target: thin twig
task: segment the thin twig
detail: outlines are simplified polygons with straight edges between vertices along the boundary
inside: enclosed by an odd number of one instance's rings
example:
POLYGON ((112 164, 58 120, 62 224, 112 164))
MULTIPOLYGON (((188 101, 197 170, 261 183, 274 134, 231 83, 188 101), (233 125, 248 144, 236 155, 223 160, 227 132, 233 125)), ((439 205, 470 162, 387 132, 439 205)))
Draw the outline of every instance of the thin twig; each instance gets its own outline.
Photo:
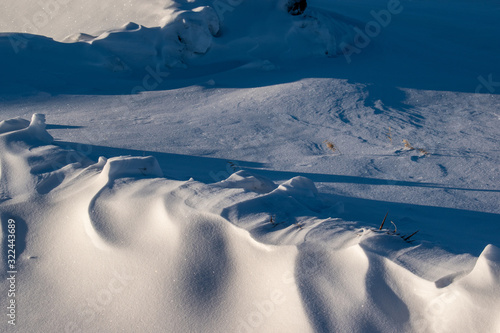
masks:
POLYGON ((379 228, 379 230, 382 230, 383 227, 389 212, 387 212, 379 228))
POLYGON ((406 237, 404 237, 402 238, 406 241, 409 241, 409 239, 420 231, 421 230, 418 230, 416 231, 410 235, 406 237))

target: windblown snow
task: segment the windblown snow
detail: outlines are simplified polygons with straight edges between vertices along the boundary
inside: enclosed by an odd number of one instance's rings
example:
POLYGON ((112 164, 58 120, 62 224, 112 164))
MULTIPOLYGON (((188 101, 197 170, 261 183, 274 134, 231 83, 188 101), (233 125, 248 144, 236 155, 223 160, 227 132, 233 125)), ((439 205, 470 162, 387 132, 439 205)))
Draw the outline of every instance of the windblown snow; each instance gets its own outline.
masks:
POLYGON ((498 4, 493 1, 417 1, 241 0, 109 1, 51 0, 35 3, 26 0, 5 3, 0 19, 0 204, 1 236, 0 304, 1 332, 363 332, 500 332, 500 150, 500 89, 498 4))
MULTIPOLYGON (((46 132, 43 114, 34 114, 29 125, 25 119, 12 119, 1 123, 2 217, 16 220, 16 238, 24 247, 17 246, 18 294, 18 326, 23 331, 60 332, 139 331, 241 332, 256 331, 332 332, 359 331, 404 331, 427 332, 431 329, 496 331, 500 322, 488 311, 497 308, 500 294, 500 249, 488 244, 477 259, 463 258, 455 261, 464 271, 449 270, 443 277, 434 281, 423 278, 400 263, 420 257, 437 263, 450 260, 447 255, 423 248, 412 246, 387 229, 377 230, 339 219, 318 217, 317 211, 325 207, 313 182, 299 175, 280 185, 243 170, 220 182, 207 185, 194 180, 180 181, 164 178, 155 158, 126 156, 67 164, 62 163, 72 151, 51 145, 52 137, 46 132), (272 219, 267 212, 276 212, 272 219)), ((3 250, 7 247, 7 234, 3 225, 3 250)))

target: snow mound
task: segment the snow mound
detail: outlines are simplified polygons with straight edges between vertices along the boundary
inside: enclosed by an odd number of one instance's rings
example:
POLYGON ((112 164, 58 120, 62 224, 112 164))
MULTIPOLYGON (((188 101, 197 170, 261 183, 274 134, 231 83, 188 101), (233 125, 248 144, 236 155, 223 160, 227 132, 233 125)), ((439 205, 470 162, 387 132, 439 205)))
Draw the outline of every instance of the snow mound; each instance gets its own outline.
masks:
POLYGON ((472 285, 476 288, 482 289, 485 293, 494 292, 500 293, 499 287, 500 283, 500 249, 492 245, 487 245, 479 257, 474 268, 470 274, 460 282, 470 285, 472 285))
POLYGON ((149 26, 132 22, 123 22, 120 27, 99 32, 93 31, 83 31, 66 37, 63 41, 71 45, 59 44, 48 38, 32 34, 15 33, 3 34, 0 41, 8 51, 8 43, 16 55, 31 56, 33 49, 39 53, 45 50, 59 48, 64 61, 83 67, 94 66, 105 68, 113 72, 142 75, 147 68, 160 69, 184 68, 190 65, 198 66, 224 62, 238 61, 242 64, 277 59, 297 59, 312 55, 335 56, 341 53, 339 45, 343 42, 350 42, 354 37, 353 27, 351 23, 343 22, 327 11, 309 6, 299 15, 291 15, 286 9, 288 5, 280 1, 236 1, 231 4, 208 1, 177 1, 169 3, 161 12, 163 16, 156 21, 151 21, 149 26), (209 54, 206 60, 199 56, 209 54))
POLYGON ((155 158, 151 157, 140 157, 124 156, 122 157, 117 157, 106 160, 103 157, 100 163, 105 163, 101 175, 106 181, 108 183, 112 182, 116 179, 120 178, 136 176, 145 176, 162 177, 163 174, 155 158))
POLYGON ((78 41, 88 43, 99 49, 104 50, 108 54, 118 58, 124 65, 123 70, 139 66, 149 66, 183 67, 187 59, 197 54, 203 54, 207 52, 212 44, 212 39, 219 31, 219 23, 216 12, 209 6, 195 8, 189 11, 175 11, 164 18, 159 27, 147 27, 130 22, 125 24, 120 28, 104 32, 94 38, 88 35, 69 36, 66 41, 78 41))
POLYGON ((25 128, 29 126, 30 122, 26 120, 19 117, 20 118, 9 119, 11 120, 5 120, 0 122, 0 133, 5 133, 25 128))
POLYGON ((219 183, 221 186, 231 188, 239 188, 260 193, 267 193, 273 191, 277 186, 274 182, 264 177, 252 174, 249 171, 241 170, 236 172, 231 175, 226 179, 219 183))
POLYGON ((282 184, 278 187, 278 190, 284 191, 288 193, 306 197, 313 197, 317 196, 318 192, 313 182, 307 178, 300 176, 293 178, 286 182, 282 184))
MULTIPOLYGON (((67 157, 75 153, 50 144, 43 115, 36 114, 30 123, 19 118, 1 122, 7 132, 0 135, 2 249, 7 245, 6 220, 13 220, 18 227, 17 278, 23 290, 16 295, 18 322, 13 331, 72 332, 132 331, 261 332, 359 332, 390 331, 421 332, 449 330, 455 332, 479 331, 494 332, 500 325, 496 312, 500 304, 500 250, 492 245, 487 246, 470 271, 460 275, 462 265, 449 268, 449 275, 458 276, 444 285, 420 276, 399 263, 413 256, 427 258, 428 263, 420 268, 443 264, 451 258, 433 255, 423 247, 411 246, 399 237, 358 225, 353 221, 323 216, 324 201, 313 182, 304 177, 295 177, 278 186, 271 181, 244 171, 237 172, 224 181, 212 184, 164 179, 158 162, 153 157, 130 157, 102 158, 96 163, 82 158, 77 164, 67 157)), ((6 292, 10 285, 4 271, 0 289, 6 292)))
POLYGON ((38 114, 34 114, 32 117, 31 121, 27 129, 33 137, 45 143, 52 143, 53 141, 53 137, 46 131, 45 116, 46 115, 38 114))

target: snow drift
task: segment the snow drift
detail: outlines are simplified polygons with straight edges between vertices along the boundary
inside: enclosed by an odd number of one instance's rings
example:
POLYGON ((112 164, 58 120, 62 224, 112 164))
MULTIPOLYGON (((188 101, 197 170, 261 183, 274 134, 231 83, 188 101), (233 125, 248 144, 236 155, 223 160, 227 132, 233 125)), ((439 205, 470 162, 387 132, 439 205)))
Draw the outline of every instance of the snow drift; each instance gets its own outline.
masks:
MULTIPOLYGON (((346 41, 351 41, 354 35, 352 22, 344 22, 327 11, 310 7, 303 10, 290 8, 288 2, 263 0, 255 1, 234 1, 230 4, 224 1, 173 1, 156 10, 156 14, 148 19, 142 18, 149 25, 126 22, 121 23, 119 28, 109 28, 104 31, 83 31, 64 37, 62 41, 76 44, 70 47, 65 47, 54 41, 42 36, 36 35, 40 30, 33 27, 34 23, 24 25, 26 33, 14 33, 2 35, 0 42, 11 45, 16 56, 22 56, 28 52, 58 48, 64 49, 65 57, 58 60, 80 66, 82 62, 89 66, 103 67, 114 72, 132 73, 150 66, 154 68, 183 68, 191 64, 203 64, 235 60, 247 62, 290 58, 295 59, 313 55, 337 56, 341 51, 340 44, 346 41), (198 58, 210 51, 210 57, 204 60, 198 58)), ((136 7, 143 8, 143 4, 136 7)))
POLYGON ((0 332, 37 332, 499 332, 500 289, 498 155, 498 44, 499 26, 494 2, 460 1, 403 1, 391 17, 383 15, 394 2, 370 0, 299 0, 193 0, 177 1, 121 0, 105 2, 73 0, 20 1, 4 3, 4 20, 0 20, 0 97, 2 117, 0 124, 0 236, 2 265, 16 272, 1 271, 0 300, 5 310, 0 332), (341 44, 355 42, 356 51, 338 56, 341 44), (403 149, 402 138, 427 152, 403 149), (324 143, 331 139, 339 149, 333 154, 324 143), (388 209, 389 217, 381 231, 378 226, 388 209), (371 38, 360 38, 361 29, 371 38))
MULTIPOLYGON (((68 156, 77 152, 59 148, 45 129, 44 115, 35 114, 30 122, 19 118, 0 122, 0 188, 3 250, 7 244, 6 220, 16 221, 18 286, 23 290, 17 297, 19 323, 9 331, 22 332, 182 331, 199 332, 376 332, 445 332, 470 331, 495 332, 500 326, 497 311, 500 305, 500 249, 489 244, 477 260, 460 260, 450 267, 450 255, 411 245, 386 230, 379 231, 331 216, 322 216, 325 205, 313 182, 303 177, 295 177, 280 185, 243 170, 218 183, 204 184, 193 180, 181 181, 162 178, 162 172, 155 158, 126 156, 92 161, 83 159, 70 164, 68 156), (439 279, 428 279, 425 272, 433 264, 442 275, 439 279)), ((3 272, 1 291, 3 299, 9 287, 3 272)))

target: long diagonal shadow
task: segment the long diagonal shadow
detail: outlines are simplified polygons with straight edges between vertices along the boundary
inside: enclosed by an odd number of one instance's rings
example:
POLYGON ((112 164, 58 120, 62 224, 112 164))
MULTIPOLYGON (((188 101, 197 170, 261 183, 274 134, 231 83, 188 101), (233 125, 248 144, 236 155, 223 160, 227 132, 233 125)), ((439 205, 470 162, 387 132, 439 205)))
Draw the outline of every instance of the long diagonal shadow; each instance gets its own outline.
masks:
POLYGON ((449 186, 443 184, 419 182, 403 181, 374 178, 356 176, 352 176, 328 174, 307 173, 299 172, 280 171, 270 170, 254 170, 262 175, 274 180, 279 179, 288 179, 297 176, 303 176, 315 182, 336 183, 346 183, 364 185, 395 186, 431 188, 453 190, 488 192, 493 192, 500 193, 500 189, 486 189, 464 188, 449 186))
POLYGON ((489 192, 500 193, 500 189, 486 189, 454 187, 443 184, 392 180, 355 176, 284 171, 267 169, 265 164, 258 162, 235 160, 160 152, 120 148, 96 145, 84 145, 83 150, 81 144, 57 140, 56 144, 62 147, 71 149, 81 152, 89 158, 96 161, 101 156, 108 158, 127 155, 136 156, 152 156, 157 159, 166 177, 181 180, 192 178, 199 181, 207 183, 217 182, 223 180, 238 169, 246 169, 275 181, 286 180, 298 176, 302 176, 308 178, 314 182, 333 183, 343 183, 363 185, 388 186, 415 187, 467 191, 489 192))
POLYGON ((100 156, 110 158, 120 156, 152 156, 156 158, 166 178, 178 180, 187 180, 191 178, 204 183, 211 183, 221 181, 227 178, 234 172, 241 168, 256 170, 265 167, 263 163, 234 160, 229 160, 217 158, 169 153, 118 148, 96 145, 84 145, 76 143, 61 141, 56 141, 54 144, 66 149, 71 149, 81 154, 83 159, 86 157, 92 160, 97 161, 100 156))
MULTIPOLYGON (((419 205, 415 204, 349 197, 331 194, 321 194, 326 200, 326 205, 322 211, 317 213, 318 217, 338 217, 348 221, 358 221, 359 225, 374 227, 378 227, 385 213, 390 211, 390 218, 395 221, 399 229, 407 232, 422 229, 421 237, 439 244, 441 237, 446 236, 447 250, 457 253, 470 253, 476 255, 480 254, 485 245, 492 243, 500 246, 500 239, 496 236, 500 231, 500 214, 445 207, 419 205)), ((89 145, 82 148, 81 144, 69 142, 57 141, 56 145, 81 152, 82 158, 86 157, 95 161, 101 156, 108 158, 125 155, 138 156, 154 156, 158 161, 166 178, 178 180, 187 180, 191 178, 204 183, 212 183, 220 181, 228 177, 239 168, 247 170, 275 181, 280 181, 292 178, 296 176, 304 176, 315 182, 362 184, 378 186, 392 186, 463 190, 468 191, 500 192, 496 190, 477 189, 448 187, 442 184, 399 181, 389 181, 382 179, 338 175, 306 173, 271 170, 266 169, 266 165, 262 163, 197 156, 119 148, 95 145, 89 145)))

